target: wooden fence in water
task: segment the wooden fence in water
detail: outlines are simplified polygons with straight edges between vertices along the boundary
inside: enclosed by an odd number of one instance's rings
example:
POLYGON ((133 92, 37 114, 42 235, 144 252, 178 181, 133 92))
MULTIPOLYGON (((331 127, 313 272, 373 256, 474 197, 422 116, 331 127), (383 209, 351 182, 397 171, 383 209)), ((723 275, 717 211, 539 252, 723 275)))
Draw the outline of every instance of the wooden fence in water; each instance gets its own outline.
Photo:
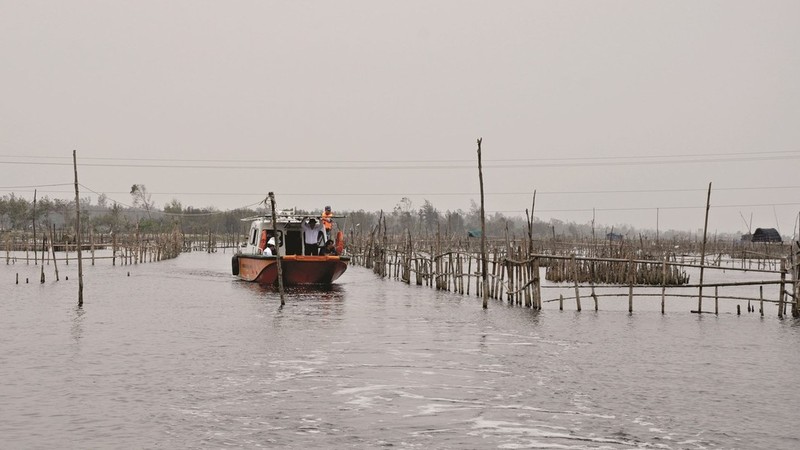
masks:
MULTIPOLYGON (((475 239, 448 237, 413 237, 409 234, 391 235, 377 227, 369 234, 349 232, 347 250, 352 263, 371 269, 379 276, 460 294, 480 296, 484 287, 482 272, 486 268, 486 286, 489 298, 540 310, 544 303, 558 302, 562 310, 566 301, 574 301, 577 311, 590 299, 595 310, 599 309, 599 299, 606 297, 628 297, 628 311, 633 312, 634 298, 660 296, 662 313, 668 297, 692 298, 698 301, 697 313, 717 313, 720 300, 748 301, 748 310, 755 311, 750 302, 759 303, 759 312, 764 315, 764 303, 777 305, 778 317, 783 317, 790 307, 792 316, 799 317, 798 299, 800 292, 800 241, 789 245, 712 241, 702 262, 697 242, 654 242, 642 240, 637 244, 590 240, 570 241, 514 239, 510 238, 489 240, 485 265, 475 239), (762 274, 770 279, 691 284, 686 269, 762 274), (724 294, 720 289, 744 286, 759 286, 759 295, 751 297, 724 294), (543 293, 552 290, 564 291, 566 286, 575 294, 546 297, 543 293), (772 298, 764 298, 764 287, 776 287, 779 294, 772 298), (703 300, 713 301, 714 311, 703 310, 703 300), (542 274, 552 284, 542 286, 542 274), (660 293, 648 292, 660 287, 660 293), (620 294, 620 288, 627 288, 627 292, 620 294)), ((84 236, 82 250, 90 252, 84 259, 95 265, 95 260, 110 259, 113 265, 128 265, 174 258, 182 252, 197 251, 215 252, 220 248, 236 248, 240 237, 232 234, 218 235, 213 233, 185 235, 176 228, 170 233, 150 234, 137 232, 119 235, 84 236), (110 255, 100 257, 95 254, 98 249, 112 250, 110 255)), ((36 243, 24 233, 3 235, 6 263, 55 263, 56 251, 63 254, 63 263, 70 264, 70 252, 77 248, 68 238, 53 231, 36 243)))
MULTIPOLYGON (((501 239, 489 242, 485 264, 475 241, 469 239, 443 238, 414 238, 408 233, 402 236, 390 236, 377 226, 370 234, 349 234, 348 249, 353 263, 371 269, 379 276, 465 295, 482 295, 484 266, 487 273, 486 281, 489 298, 540 310, 544 303, 557 302, 562 310, 566 300, 574 301, 579 312, 585 300, 591 299, 595 310, 599 310, 599 299, 605 297, 627 297, 629 313, 633 311, 635 297, 660 297, 662 314, 668 297, 692 298, 698 301, 696 313, 719 313, 719 300, 747 301, 747 311, 756 312, 752 303, 758 303, 760 315, 764 315, 764 303, 777 305, 778 317, 786 316, 789 306, 793 317, 800 317, 798 298, 800 294, 800 243, 794 242, 790 245, 771 245, 729 242, 713 242, 702 262, 695 242, 630 245, 591 241, 566 242, 501 239), (754 281, 703 282, 703 271, 745 272, 762 274, 766 279, 754 281), (727 288, 746 287, 759 287, 759 295, 751 297, 724 293, 727 288), (574 296, 546 298, 542 292, 551 289, 564 291, 567 286, 574 296), (686 269, 700 270, 701 275, 699 283, 691 284, 686 269), (764 298, 764 287, 777 287, 777 295, 772 298, 764 298), (547 280, 558 285, 542 285, 542 269, 547 280), (627 288, 627 292, 620 294, 620 288, 627 288), (653 288, 659 288, 661 292, 653 293, 653 288), (713 310, 707 308, 713 300, 713 310)), ((737 303, 737 313, 741 313, 741 307, 737 303)))
MULTIPOLYGON (((90 231, 82 240, 81 251, 89 253, 83 255, 83 260, 94 266, 97 261, 110 260, 112 265, 127 265, 160 261, 177 257, 182 252, 183 236, 176 227, 170 233, 141 233, 137 232, 121 234, 96 235, 90 231)), ((30 233, 5 233, 0 244, 5 251, 5 261, 7 265, 15 264, 54 265, 56 280, 59 280, 58 263, 68 264, 76 259, 77 247, 76 241, 67 234, 51 229, 45 236, 35 241, 30 233)), ((45 282, 45 274, 43 269, 40 282, 45 282)))

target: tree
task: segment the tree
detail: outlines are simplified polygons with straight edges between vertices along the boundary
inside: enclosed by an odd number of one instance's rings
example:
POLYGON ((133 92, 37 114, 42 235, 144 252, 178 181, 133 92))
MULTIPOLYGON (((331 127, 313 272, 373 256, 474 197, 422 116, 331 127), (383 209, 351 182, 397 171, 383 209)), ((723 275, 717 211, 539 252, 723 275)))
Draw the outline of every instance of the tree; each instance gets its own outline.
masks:
POLYGON ((395 223, 393 227, 395 232, 400 232, 404 230, 413 230, 414 226, 414 220, 412 206, 412 202, 408 197, 403 197, 400 201, 394 208, 392 215, 395 223))
POLYGON ((454 234, 459 235, 463 234, 466 230, 463 211, 459 210, 455 211, 447 211, 446 216, 447 228, 450 233, 454 234))
POLYGON ((55 204, 49 197, 45 196, 37 202, 36 219, 37 223, 41 223, 47 226, 51 224, 50 214, 55 211, 55 204))
POLYGON ((26 226, 30 220, 30 216, 28 212, 29 204, 26 200, 20 197, 16 197, 13 193, 8 196, 4 196, 0 202, 0 216, 5 215, 7 216, 9 224, 12 229, 20 229, 26 226))
POLYGON ((165 205, 163 209, 165 213, 174 214, 182 214, 183 210, 181 202, 176 199, 173 199, 165 205))
POLYGON ((151 213, 151 209, 154 205, 151 199, 151 195, 147 191, 145 185, 141 184, 133 184, 130 193, 132 197, 133 206, 137 208, 143 208, 147 213, 149 219, 152 219, 151 213))
POLYGON ((98 197, 97 202, 98 207, 105 209, 109 208, 108 207, 108 198, 106 194, 105 193, 101 193, 98 197))
POLYGON ((425 200, 423 205, 420 210, 421 217, 424 222, 426 228, 430 233, 435 229, 439 221, 440 215, 438 211, 429 200, 425 200))

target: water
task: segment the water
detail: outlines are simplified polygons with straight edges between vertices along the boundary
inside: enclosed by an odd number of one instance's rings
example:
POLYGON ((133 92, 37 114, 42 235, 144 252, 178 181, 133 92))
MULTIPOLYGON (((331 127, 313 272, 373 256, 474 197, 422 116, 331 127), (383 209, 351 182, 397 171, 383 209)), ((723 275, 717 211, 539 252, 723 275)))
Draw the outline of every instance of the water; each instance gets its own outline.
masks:
POLYGON ((51 267, 46 265, 47 283, 39 285, 39 268, 21 263, 0 267, 0 448, 395 448, 478 449, 561 448, 576 449, 661 448, 666 449, 749 448, 800 449, 797 429, 800 371, 800 321, 777 318, 773 307, 765 316, 725 312, 718 316, 689 314, 697 302, 671 302, 667 315, 660 315, 660 298, 636 299, 634 314, 627 314, 627 299, 601 301, 601 311, 595 312, 588 298, 581 313, 549 303, 541 313, 492 301, 484 312, 480 300, 376 278, 370 271, 353 266, 332 289, 292 289, 282 310, 276 292, 231 279, 228 254, 191 253, 171 261, 133 266, 85 265, 85 307, 77 308, 77 264, 58 265, 62 280, 55 283, 51 267), (17 272, 23 284, 13 284, 17 272))

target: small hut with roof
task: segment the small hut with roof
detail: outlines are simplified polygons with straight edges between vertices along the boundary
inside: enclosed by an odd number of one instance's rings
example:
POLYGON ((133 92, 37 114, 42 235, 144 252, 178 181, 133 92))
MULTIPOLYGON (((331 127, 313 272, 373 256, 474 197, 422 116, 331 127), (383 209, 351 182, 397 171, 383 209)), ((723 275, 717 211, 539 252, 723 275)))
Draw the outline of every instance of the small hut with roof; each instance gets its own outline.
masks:
POLYGON ((751 242, 770 242, 781 243, 782 239, 780 233, 774 228, 757 228, 752 235, 751 242))

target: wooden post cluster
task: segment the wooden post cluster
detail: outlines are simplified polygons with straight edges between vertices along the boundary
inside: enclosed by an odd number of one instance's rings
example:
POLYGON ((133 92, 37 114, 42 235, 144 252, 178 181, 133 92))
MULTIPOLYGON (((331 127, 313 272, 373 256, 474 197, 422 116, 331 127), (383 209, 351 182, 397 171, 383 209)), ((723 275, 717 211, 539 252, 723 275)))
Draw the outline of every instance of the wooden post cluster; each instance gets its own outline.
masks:
POLYGON ((686 269, 721 270, 727 272, 760 272, 775 278, 763 281, 703 283, 703 289, 714 288, 714 312, 718 314, 720 300, 771 302, 780 308, 779 299, 773 300, 726 295, 725 288, 740 286, 756 286, 783 285, 788 299, 790 282, 785 278, 796 269, 793 264, 785 264, 792 269, 784 271, 742 268, 738 260, 725 260, 717 256, 712 264, 701 264, 700 259, 680 257, 668 251, 646 260, 633 258, 639 251, 627 251, 613 256, 625 256, 610 258, 577 255, 591 253, 586 251, 575 252, 575 246, 571 246, 569 254, 560 254, 552 248, 539 247, 537 253, 529 253, 538 247, 528 242, 516 243, 508 236, 487 246, 485 260, 479 244, 469 238, 449 236, 438 231, 432 237, 414 236, 406 229, 399 235, 388 235, 383 217, 369 234, 363 236, 351 234, 349 249, 353 264, 365 265, 381 276, 464 295, 475 295, 481 299, 485 288, 488 298, 539 310, 545 302, 566 300, 562 294, 551 300, 543 300, 539 268, 544 265, 547 278, 559 284, 546 289, 570 288, 574 291, 575 309, 583 309, 582 289, 590 290, 595 310, 599 310, 599 297, 628 297, 628 311, 633 312, 635 298, 652 296, 660 298, 661 313, 666 313, 666 297, 697 298, 697 293, 678 293, 682 289, 699 289, 700 284, 690 284, 686 269), (661 288, 659 293, 642 292, 641 288, 656 286, 661 288), (616 293, 597 293, 610 288, 616 293), (627 288, 624 294, 619 292, 619 287, 627 288))

